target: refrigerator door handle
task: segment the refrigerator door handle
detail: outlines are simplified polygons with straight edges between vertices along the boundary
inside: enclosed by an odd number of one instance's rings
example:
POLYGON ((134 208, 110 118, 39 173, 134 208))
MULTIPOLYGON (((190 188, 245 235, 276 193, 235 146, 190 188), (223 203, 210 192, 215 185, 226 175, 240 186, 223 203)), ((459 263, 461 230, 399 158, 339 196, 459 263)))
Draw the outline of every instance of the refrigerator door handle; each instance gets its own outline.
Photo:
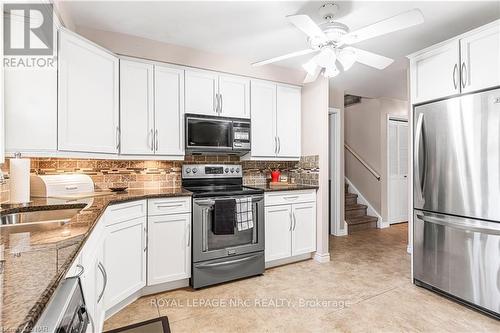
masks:
POLYGON ((418 189, 420 200, 423 200, 423 186, 420 174, 421 174, 420 165, 419 154, 421 138, 422 134, 423 122, 423 118, 424 114, 420 113, 417 120, 415 134, 414 154, 415 170, 414 175, 415 187, 418 189))
POLYGON ((477 232, 485 234, 500 235, 500 224, 493 222, 487 223, 489 222, 476 221, 473 223, 469 222, 465 219, 454 219, 449 217, 443 218, 436 216, 428 216, 421 214, 416 214, 417 218, 425 222, 442 225, 442 226, 465 230, 472 232, 477 232))

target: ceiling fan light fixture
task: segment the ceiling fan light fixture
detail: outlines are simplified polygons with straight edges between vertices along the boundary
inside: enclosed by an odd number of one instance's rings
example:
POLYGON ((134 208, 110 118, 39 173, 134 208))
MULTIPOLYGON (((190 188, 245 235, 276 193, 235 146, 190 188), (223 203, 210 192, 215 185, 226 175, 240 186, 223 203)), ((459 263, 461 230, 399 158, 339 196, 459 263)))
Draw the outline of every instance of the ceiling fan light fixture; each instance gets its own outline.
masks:
POLYGON ((323 71, 323 76, 326 78, 332 78, 338 75, 339 73, 339 71, 337 67, 333 64, 325 68, 324 73, 323 71))
POLYGON ((353 50, 349 48, 343 48, 338 52, 338 56, 337 58, 340 63, 341 64, 344 71, 346 71, 352 67, 352 66, 356 61, 356 52, 353 50))
POLYGON ((320 53, 313 58, 314 62, 319 66, 325 68, 332 66, 332 65, 335 66, 336 56, 335 51, 328 47, 323 49, 320 53))

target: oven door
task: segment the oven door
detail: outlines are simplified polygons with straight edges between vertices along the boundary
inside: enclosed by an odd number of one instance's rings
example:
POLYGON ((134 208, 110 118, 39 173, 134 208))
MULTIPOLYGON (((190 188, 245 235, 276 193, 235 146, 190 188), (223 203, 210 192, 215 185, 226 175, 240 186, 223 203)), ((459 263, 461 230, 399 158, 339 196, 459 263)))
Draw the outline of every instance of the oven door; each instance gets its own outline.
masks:
POLYGON ((264 201, 262 195, 249 196, 252 197, 252 207, 254 223, 254 227, 248 230, 240 231, 235 228, 234 234, 228 235, 217 235, 212 232, 212 223, 214 216, 214 210, 215 200, 226 198, 236 198, 242 196, 222 197, 198 198, 193 200, 193 262, 198 262, 259 251, 264 251, 264 201))
POLYGON ((233 125, 231 120, 227 120, 210 117, 206 118, 201 116, 186 116, 186 130, 185 143, 187 151, 196 152, 230 151, 233 149, 233 125))

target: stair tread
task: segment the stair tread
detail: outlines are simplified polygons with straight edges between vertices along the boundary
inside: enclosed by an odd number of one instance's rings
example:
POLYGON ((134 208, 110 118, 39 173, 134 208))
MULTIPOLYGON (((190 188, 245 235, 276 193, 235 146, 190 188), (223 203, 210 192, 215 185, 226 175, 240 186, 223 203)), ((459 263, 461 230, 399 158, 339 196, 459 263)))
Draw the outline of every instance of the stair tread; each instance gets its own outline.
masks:
POLYGON ((357 194, 353 193, 346 193, 345 196, 345 198, 357 198, 358 196, 357 194))
POLYGON ((366 215, 364 216, 354 217, 346 218, 346 222, 348 225, 352 225, 370 223, 377 222, 379 218, 367 215, 366 215))
POLYGON ((368 207, 367 205, 359 204, 352 204, 350 205, 345 205, 345 210, 347 211, 351 210, 364 209, 368 207))

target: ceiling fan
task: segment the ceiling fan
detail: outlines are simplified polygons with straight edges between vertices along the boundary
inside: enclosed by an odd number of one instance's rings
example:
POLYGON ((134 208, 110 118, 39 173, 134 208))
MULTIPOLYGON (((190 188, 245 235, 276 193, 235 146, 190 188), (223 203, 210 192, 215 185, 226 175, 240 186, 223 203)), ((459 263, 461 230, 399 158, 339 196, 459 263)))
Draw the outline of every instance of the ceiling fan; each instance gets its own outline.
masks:
POLYGON ((318 25, 307 15, 291 15, 286 17, 289 21, 308 36, 309 49, 302 50, 254 63, 253 66, 259 66, 280 61, 286 59, 314 53, 317 54, 301 66, 308 72, 303 83, 314 82, 320 73, 327 78, 334 77, 340 73, 339 64, 343 71, 347 71, 353 64, 357 62, 379 69, 384 69, 392 63, 393 59, 367 51, 350 46, 351 45, 366 40, 423 23, 425 18, 419 9, 410 10, 389 18, 367 26, 351 33, 348 26, 334 20, 334 16, 338 11, 338 5, 334 3, 328 3, 321 6, 319 11, 325 22, 318 25))

